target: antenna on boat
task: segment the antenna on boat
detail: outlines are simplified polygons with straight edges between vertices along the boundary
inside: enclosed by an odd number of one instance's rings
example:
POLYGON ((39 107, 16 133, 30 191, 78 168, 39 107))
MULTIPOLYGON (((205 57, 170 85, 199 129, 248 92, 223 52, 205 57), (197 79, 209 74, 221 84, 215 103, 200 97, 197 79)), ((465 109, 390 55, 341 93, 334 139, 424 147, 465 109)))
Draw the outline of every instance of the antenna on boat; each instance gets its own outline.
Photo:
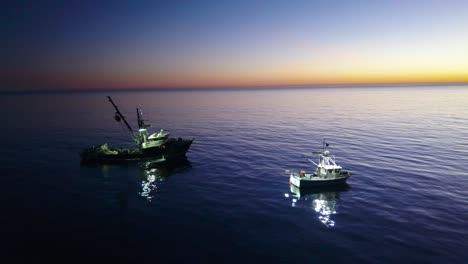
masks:
POLYGON ((125 124, 132 134, 132 136, 134 132, 133 130, 126 120, 122 113, 120 111, 117 106, 113 101, 110 96, 107 96, 108 99, 115 109, 116 110, 116 114, 115 118, 119 123, 120 119, 124 121, 125 124))
POLYGON ((326 143, 326 139, 324 137, 323 141, 323 145, 322 154, 325 150, 325 147, 328 147, 329 145, 330 144, 326 143))

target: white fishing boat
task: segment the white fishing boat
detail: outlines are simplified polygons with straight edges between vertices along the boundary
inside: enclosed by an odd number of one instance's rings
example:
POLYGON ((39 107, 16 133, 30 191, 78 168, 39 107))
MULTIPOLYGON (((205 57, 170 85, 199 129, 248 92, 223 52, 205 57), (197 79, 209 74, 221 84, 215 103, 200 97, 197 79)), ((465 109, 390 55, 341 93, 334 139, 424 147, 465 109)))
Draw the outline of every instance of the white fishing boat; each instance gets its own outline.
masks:
POLYGON ((322 151, 314 154, 318 154, 319 158, 318 163, 316 163, 310 159, 307 159, 316 166, 315 172, 298 171, 300 172, 290 172, 290 183, 295 186, 300 187, 311 187, 326 186, 333 185, 344 184, 351 175, 351 172, 349 171, 342 170, 342 167, 336 164, 335 160, 335 156, 330 154, 330 152, 326 149, 329 145, 323 140, 323 147, 322 151))

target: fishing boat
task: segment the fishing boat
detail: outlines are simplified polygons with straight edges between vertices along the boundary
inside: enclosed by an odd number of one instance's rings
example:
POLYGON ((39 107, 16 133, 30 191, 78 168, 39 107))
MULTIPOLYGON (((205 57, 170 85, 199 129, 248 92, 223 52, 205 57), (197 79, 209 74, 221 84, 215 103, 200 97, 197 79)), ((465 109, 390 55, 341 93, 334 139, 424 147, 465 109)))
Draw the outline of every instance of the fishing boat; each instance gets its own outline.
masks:
POLYGON ((351 172, 349 171, 342 170, 342 167, 336 164, 335 160, 335 156, 330 154, 329 150, 326 148, 330 145, 323 140, 323 146, 322 151, 316 153, 319 157, 318 163, 315 163, 312 159, 307 159, 316 166, 315 172, 298 171, 300 172, 290 172, 290 183, 295 186, 302 188, 303 187, 314 187, 334 185, 344 184, 351 175, 351 172))
POLYGON ((110 96, 106 96, 115 110, 115 120, 118 122, 123 122, 130 133, 136 146, 132 148, 110 148, 107 143, 99 146, 91 146, 81 151, 80 155, 82 163, 96 162, 100 163, 129 161, 136 160, 158 160, 158 162, 172 161, 177 159, 184 158, 194 139, 171 138, 169 133, 162 129, 157 133, 149 134, 148 129, 149 125, 146 124, 142 117, 142 111, 138 107, 136 110, 137 114, 138 130, 136 131, 131 127, 119 109, 110 96))

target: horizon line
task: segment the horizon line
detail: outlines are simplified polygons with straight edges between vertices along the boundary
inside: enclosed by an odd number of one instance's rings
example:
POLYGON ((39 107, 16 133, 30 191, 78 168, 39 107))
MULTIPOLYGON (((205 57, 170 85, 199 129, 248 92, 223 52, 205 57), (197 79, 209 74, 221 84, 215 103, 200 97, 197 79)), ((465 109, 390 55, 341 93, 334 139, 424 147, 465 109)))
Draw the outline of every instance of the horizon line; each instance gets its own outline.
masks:
POLYGON ((128 87, 114 88, 70 88, 47 88, 35 90, 10 90, 0 91, 0 94, 23 94, 46 93, 75 93, 84 92, 82 93, 91 92, 128 92, 133 91, 137 92, 152 91, 221 91, 244 90, 274 90, 297 89, 331 88, 357 88, 355 87, 371 88, 407 86, 459 86, 468 85, 468 82, 436 82, 426 83, 423 82, 419 83, 373 83, 351 84, 326 84, 294 85, 254 85, 232 86, 215 86, 211 87, 207 86, 167 87, 160 87, 156 86, 152 87, 136 87, 132 88, 128 87))

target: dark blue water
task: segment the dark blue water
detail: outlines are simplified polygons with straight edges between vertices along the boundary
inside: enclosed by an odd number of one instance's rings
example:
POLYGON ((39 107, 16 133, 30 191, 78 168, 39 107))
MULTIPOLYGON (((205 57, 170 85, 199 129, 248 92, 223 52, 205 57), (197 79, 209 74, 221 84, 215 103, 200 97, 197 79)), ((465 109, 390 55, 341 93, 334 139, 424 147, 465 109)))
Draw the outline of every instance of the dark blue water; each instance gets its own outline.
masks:
POLYGON ((122 260, 133 263, 220 261, 224 262, 359 263, 468 263, 468 226, 468 86, 448 87, 327 88, 287 90, 79 93, 1 95, 1 132, 2 143, 0 189, 2 205, 1 219, 2 257, 22 261, 45 262, 51 260, 75 261, 122 260), (123 145, 131 142, 127 132, 113 120, 113 110, 105 97, 109 93, 134 125, 135 107, 140 105, 155 130, 163 128, 176 137, 196 138, 185 162, 176 166, 156 167, 146 163, 98 166, 80 166, 78 152, 85 147, 98 144, 123 145), (322 138, 327 138, 339 164, 354 173, 345 187, 306 192, 290 188, 285 170, 313 169, 301 153, 320 150, 322 138))

